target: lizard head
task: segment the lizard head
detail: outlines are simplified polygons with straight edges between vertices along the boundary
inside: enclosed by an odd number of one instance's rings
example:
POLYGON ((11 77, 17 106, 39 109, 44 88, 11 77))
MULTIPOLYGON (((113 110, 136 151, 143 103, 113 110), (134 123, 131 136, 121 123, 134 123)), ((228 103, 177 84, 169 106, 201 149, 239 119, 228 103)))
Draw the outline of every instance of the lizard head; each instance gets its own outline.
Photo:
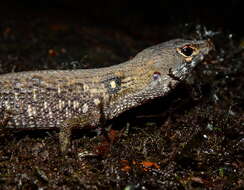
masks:
POLYGON ((204 58, 214 46, 210 40, 190 40, 176 39, 170 41, 159 44, 146 49, 137 55, 139 59, 141 59, 146 62, 150 65, 150 70, 152 71, 151 76, 152 74, 149 84, 148 88, 155 88, 156 86, 161 87, 167 85, 171 80, 174 85, 179 81, 183 80, 189 75, 193 68, 195 68, 197 64, 201 62, 204 58), (145 58, 149 58, 149 61, 143 60, 145 58))
POLYGON ((113 92, 110 89, 110 93, 113 93, 113 97, 110 102, 110 106, 109 118, 113 118, 124 111, 142 104, 147 101, 154 98, 166 95, 174 87, 181 81, 187 78, 195 66, 202 61, 209 51, 213 49, 213 44, 208 40, 188 40, 177 39, 166 42, 147 48, 136 55, 133 59, 126 63, 124 75, 120 81, 113 77, 109 82, 109 89, 113 88, 113 92), (119 88, 115 87, 119 86, 119 88))
POLYGON ((157 48, 153 47, 149 48, 149 51, 153 51, 151 55, 152 55, 152 59, 154 63, 153 66, 156 72, 160 73, 160 70, 164 74, 168 74, 174 77, 182 80, 186 78, 189 73, 199 62, 203 61, 204 58, 214 47, 210 40, 200 40, 198 41, 194 40, 190 40, 176 39, 161 44, 157 46, 157 48))

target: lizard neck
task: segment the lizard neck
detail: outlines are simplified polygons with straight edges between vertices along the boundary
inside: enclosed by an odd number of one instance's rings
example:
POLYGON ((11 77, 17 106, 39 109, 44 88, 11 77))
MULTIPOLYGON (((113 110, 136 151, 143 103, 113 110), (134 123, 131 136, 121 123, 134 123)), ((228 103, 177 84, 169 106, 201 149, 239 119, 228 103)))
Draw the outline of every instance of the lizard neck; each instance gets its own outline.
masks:
MULTIPOLYGON (((109 97, 105 100, 104 109, 103 111, 106 119, 112 119, 122 113, 134 107, 139 106, 148 101, 157 97, 165 95, 176 85, 177 81, 172 79, 167 72, 163 73, 161 80, 162 85, 153 87, 154 86, 149 85, 152 81, 153 74, 156 72, 153 66, 153 60, 133 59, 132 60, 123 64, 123 67, 115 67, 114 74, 121 81, 117 85, 119 85, 119 88, 109 93, 109 97)), ((114 83, 114 89, 116 88, 116 83, 114 83)))

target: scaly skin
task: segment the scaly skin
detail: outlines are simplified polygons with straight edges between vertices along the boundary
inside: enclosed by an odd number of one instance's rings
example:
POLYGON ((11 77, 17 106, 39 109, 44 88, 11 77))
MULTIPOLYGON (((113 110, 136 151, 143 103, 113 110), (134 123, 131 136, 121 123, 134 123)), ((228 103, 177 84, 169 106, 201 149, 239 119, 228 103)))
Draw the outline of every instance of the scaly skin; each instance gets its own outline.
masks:
POLYGON ((60 128, 60 135, 61 151, 66 151, 69 145, 71 130, 75 127, 91 126, 95 127, 104 121, 112 119, 123 112, 146 102, 157 97, 164 96, 191 73, 192 70, 204 57, 214 47, 210 41, 193 41, 176 39, 147 48, 128 61, 114 66, 98 69, 76 70, 52 70, 28 72, 12 73, 0 75, 0 126, 4 127, 19 128, 37 128, 41 129, 48 128, 60 128))

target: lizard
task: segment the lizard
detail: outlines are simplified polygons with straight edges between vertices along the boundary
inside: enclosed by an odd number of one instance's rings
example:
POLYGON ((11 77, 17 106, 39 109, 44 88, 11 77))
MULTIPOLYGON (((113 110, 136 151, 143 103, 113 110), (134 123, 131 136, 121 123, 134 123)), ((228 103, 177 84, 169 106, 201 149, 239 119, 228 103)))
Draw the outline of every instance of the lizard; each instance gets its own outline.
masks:
POLYGON ((128 110, 143 104, 155 98, 165 96, 177 86, 177 84, 186 79, 199 62, 201 62, 214 46, 210 40, 194 40, 174 39, 142 50, 131 59, 125 62, 107 67, 90 69, 64 70, 51 70, 29 71, 10 73, 0 75, 0 127, 23 129, 44 129, 59 128, 59 140, 61 152, 66 152, 70 144, 70 137, 73 129, 77 127, 82 128, 86 126, 95 127, 102 125, 104 121, 111 120, 128 110))

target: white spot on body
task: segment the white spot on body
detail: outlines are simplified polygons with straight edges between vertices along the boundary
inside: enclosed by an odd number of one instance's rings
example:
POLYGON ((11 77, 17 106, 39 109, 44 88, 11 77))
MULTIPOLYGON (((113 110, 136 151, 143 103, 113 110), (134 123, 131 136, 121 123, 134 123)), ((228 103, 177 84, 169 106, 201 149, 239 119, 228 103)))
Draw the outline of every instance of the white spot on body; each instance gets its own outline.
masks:
POLYGON ((59 118, 56 122, 57 126, 61 125, 60 124, 60 122, 59 118))
POLYGON ((95 98, 94 101, 95 105, 99 105, 100 104, 100 100, 97 98, 95 98))
POLYGON ((73 109, 78 109, 79 107, 79 102, 75 100, 74 102, 73 100, 73 109))
POLYGON ((87 92, 89 90, 89 86, 85 84, 84 84, 83 88, 84 92, 87 92))
POLYGON ((62 106, 62 110, 65 106, 65 101, 63 101, 61 102, 62 106))
POLYGON ((70 114, 68 107, 66 107, 65 112, 66 118, 69 118, 69 112, 70 114))
POLYGON ((85 103, 82 107, 82 112, 85 113, 88 111, 88 105, 86 104, 85 103))
POLYGON ((69 99, 68 101, 68 107, 72 106, 71 105, 71 101, 69 99))
POLYGON ((53 114, 51 108, 49 108, 49 113, 48 114, 50 119, 54 118, 53 117, 53 114))
POLYGON ((16 102, 17 100, 18 102, 19 98, 18 96, 20 95, 16 92, 14 94, 16 102))
POLYGON ((46 101, 44 103, 44 109, 47 109, 48 107, 48 105, 46 101))
POLYGON ((33 106, 29 105, 27 107, 27 112, 29 117, 32 117, 33 113, 32 107, 33 106))
POLYGON ((126 99, 124 99, 122 100, 123 104, 126 104, 128 100, 126 99))
POLYGON ((7 110, 10 110, 10 106, 9 101, 6 100, 4 103, 7 110))
POLYGON ((33 116, 35 116, 37 111, 36 112, 36 107, 32 107, 32 112, 33 116))
POLYGON ((62 100, 59 100, 58 107, 60 112, 61 110, 62 112, 62 100))
POLYGON ((58 94, 61 94, 61 88, 59 84, 58 87, 58 94))
POLYGON ((25 126, 27 124, 24 118, 21 118, 19 119, 23 122, 22 123, 21 125, 25 126))
POLYGON ((110 82, 110 85, 112 89, 116 88, 117 86, 115 81, 114 80, 110 82))
POLYGON ((36 101, 37 99, 36 91, 38 90, 34 89, 33 90, 33 100, 36 101))

